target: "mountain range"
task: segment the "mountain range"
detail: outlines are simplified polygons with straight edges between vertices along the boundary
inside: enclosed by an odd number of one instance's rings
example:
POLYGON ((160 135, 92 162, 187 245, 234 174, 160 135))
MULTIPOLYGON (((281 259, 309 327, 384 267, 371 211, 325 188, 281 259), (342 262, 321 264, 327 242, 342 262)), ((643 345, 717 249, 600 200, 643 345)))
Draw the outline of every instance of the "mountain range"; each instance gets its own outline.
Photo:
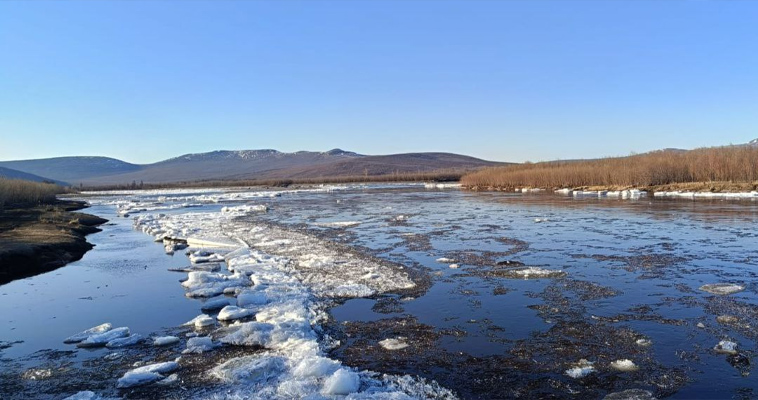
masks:
POLYGON ((13 170, 18 179, 26 179, 17 174, 34 174, 36 180, 47 180, 63 182, 76 186, 121 185, 134 182, 155 183, 167 183, 214 180, 256 180, 309 179, 425 173, 445 170, 466 171, 483 167, 503 164, 451 153, 411 153, 375 156, 364 155, 339 149, 322 152, 301 151, 292 153, 286 153, 270 149, 261 150, 217 151, 185 155, 150 164, 134 164, 107 157, 62 157, 43 159, 8 161, 0 162, 0 166, 6 170, 13 170))

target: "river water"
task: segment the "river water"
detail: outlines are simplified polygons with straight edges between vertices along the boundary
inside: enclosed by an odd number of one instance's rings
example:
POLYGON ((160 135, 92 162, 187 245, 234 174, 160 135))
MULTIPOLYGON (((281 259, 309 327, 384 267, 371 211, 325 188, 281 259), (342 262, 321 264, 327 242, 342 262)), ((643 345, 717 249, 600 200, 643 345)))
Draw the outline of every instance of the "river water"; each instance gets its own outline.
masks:
MULTIPOLYGON (((166 360, 181 353, 182 347, 157 353, 145 343, 125 352, 122 361, 95 383, 85 378, 65 387, 56 376, 100 366, 109 349, 83 350, 61 342, 67 336, 107 321, 145 335, 186 334, 179 326, 199 314, 200 300, 187 298, 178 281, 187 275, 166 270, 190 265, 182 250, 171 256, 150 236, 133 228, 132 218, 157 218, 140 222, 180 228, 188 235, 236 238, 261 251, 294 260, 302 256, 302 238, 313 238, 333 253, 351 252, 391 263, 416 282, 413 290, 377 285, 365 289, 342 284, 321 291, 313 276, 331 279, 328 274, 310 275, 300 283, 327 316, 310 320, 321 347, 318 354, 351 371, 373 371, 395 377, 409 376, 416 380, 412 390, 388 381, 372 384, 364 374, 352 397, 395 391, 418 397, 446 397, 445 388, 459 398, 575 397, 596 398, 621 393, 621 398, 640 393, 661 398, 752 398, 758 395, 758 382, 754 375, 758 318, 758 202, 748 201, 577 198, 548 194, 471 193, 454 189, 428 189, 415 185, 353 185, 282 191, 212 191, 134 192, 93 196, 91 212, 113 221, 88 239, 97 246, 82 259, 59 270, 0 286, 0 357, 7 366, 0 376, 2 398, 27 398, 31 392, 43 398, 60 398, 88 389, 105 396, 135 398, 142 396, 223 398, 232 390, 237 395, 258 387, 278 385, 294 376, 286 366, 266 380, 213 382, 214 392, 205 391, 204 371, 239 354, 225 354, 226 348, 192 357, 208 360, 177 372, 189 392, 168 383, 152 391, 115 390, 115 382, 134 361, 166 360), (261 229, 276 229, 281 245, 261 242, 260 248, 242 232, 261 229), (704 284, 736 284, 741 291, 719 296, 700 289, 704 284), (268 212, 239 212, 220 219, 222 207, 266 205, 268 212), (737 344, 732 354, 713 349, 722 341, 737 344), (402 347, 392 350, 378 343, 392 338, 402 347), (437 383, 436 389, 419 389, 420 382, 437 383), (290 242, 301 240, 298 254, 290 242)), ((300 387, 330 399, 325 383, 332 370, 300 387)), ((316 252, 332 273, 351 266, 316 252)), ((375 280, 386 270, 367 270, 375 280)), ((283 356, 286 364, 298 360, 291 354, 283 356)), ((279 357, 284 350, 272 344, 279 357)), ((215 249, 220 255, 232 249, 215 249)))

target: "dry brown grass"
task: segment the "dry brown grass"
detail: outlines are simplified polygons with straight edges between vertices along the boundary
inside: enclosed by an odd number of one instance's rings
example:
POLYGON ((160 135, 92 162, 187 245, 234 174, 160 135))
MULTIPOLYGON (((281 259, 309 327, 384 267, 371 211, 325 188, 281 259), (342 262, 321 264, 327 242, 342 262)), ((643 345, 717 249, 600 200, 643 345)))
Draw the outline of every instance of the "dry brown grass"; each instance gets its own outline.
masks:
POLYGON ((749 186, 758 181, 758 146, 728 146, 727 147, 705 148, 688 151, 659 151, 632 156, 583 161, 548 162, 531 164, 530 163, 504 167, 488 168, 463 176, 460 182, 467 188, 495 188, 504 189, 520 187, 557 188, 569 188, 595 186, 623 188, 634 187, 640 188, 697 182, 702 183, 719 182, 724 183, 743 183, 749 186))
POLYGON ((57 194, 65 193, 66 189, 61 186, 53 184, 11 179, 0 178, 0 209, 7 205, 20 205, 37 204, 54 202, 57 194))

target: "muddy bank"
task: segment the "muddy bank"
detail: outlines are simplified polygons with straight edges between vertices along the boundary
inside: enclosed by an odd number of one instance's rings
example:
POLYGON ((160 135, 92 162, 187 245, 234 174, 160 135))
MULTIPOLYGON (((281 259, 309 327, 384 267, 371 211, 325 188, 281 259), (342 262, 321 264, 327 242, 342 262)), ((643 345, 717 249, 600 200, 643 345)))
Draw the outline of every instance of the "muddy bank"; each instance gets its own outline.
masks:
POLYGON ((59 201, 52 204, 18 207, 0 210, 0 285, 19 279, 51 271, 79 259, 94 246, 86 241, 85 235, 101 231, 96 227, 108 221, 89 214, 74 212, 87 207, 85 202, 59 201))

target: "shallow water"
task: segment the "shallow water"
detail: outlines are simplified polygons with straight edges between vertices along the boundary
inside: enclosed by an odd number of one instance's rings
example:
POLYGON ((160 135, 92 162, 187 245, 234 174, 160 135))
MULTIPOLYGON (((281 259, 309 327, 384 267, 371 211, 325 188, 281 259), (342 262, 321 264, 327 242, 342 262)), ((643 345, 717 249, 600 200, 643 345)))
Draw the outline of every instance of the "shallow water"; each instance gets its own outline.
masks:
MULTIPOLYGON (((307 232, 425 272, 431 279, 431 286, 417 297, 389 293, 366 299, 341 300, 331 310, 333 335, 344 337, 330 355, 356 368, 396 374, 419 375, 439 382, 465 398, 557 396, 600 397, 611 392, 634 388, 647 389, 659 397, 688 398, 749 398, 758 394, 758 384, 753 373, 758 312, 758 203, 751 201, 579 199, 545 194, 472 193, 455 190, 430 190, 402 186, 354 187, 346 190, 289 192, 273 198, 266 193, 245 193, 211 201, 208 197, 220 192, 179 193, 160 200, 165 204, 190 202, 202 206, 150 211, 176 214, 219 211, 222 205, 267 204, 270 212, 250 217, 307 232), (496 266, 502 260, 564 272, 565 276, 537 279, 513 279, 506 276, 515 264, 496 266), (719 297, 699 290, 703 284, 729 282, 746 286, 744 292, 719 297), (711 350, 721 340, 733 340, 749 363, 737 362, 711 350), (596 372, 583 379, 568 378, 564 371, 583 358, 596 363, 596 372), (406 336, 409 348, 388 353, 377 345, 379 339, 406 336), (612 371, 610 362, 627 357, 640 367, 637 372, 612 371), (730 323, 717 322, 719 314, 738 317, 730 323), (459 269, 435 260, 444 257, 454 260, 459 269), (638 338, 651 341, 650 347, 634 344, 638 338)), ((199 314, 199 301, 186 298, 177 281, 183 276, 165 269, 188 265, 184 255, 167 256, 151 237, 133 230, 130 219, 116 217, 114 206, 100 205, 88 210, 115 222, 87 239, 98 246, 81 260, 54 272, 0 286, 0 342, 20 342, 0 351, 0 357, 17 360, 42 349, 72 349, 61 342, 66 336, 106 321, 148 335, 180 324, 199 314)), ((150 205, 160 193, 128 195, 150 205)), ((102 357, 104 351, 79 351, 77 357, 102 357)))
MULTIPOLYGON (((167 256, 162 247, 155 244, 151 238, 133 229, 131 221, 117 216, 111 206, 95 206, 85 211, 109 219, 109 223, 100 227, 104 231, 87 236, 87 240, 96 246, 81 259, 55 271, 0 286, 0 341, 11 342, 23 341, 1 351, 0 356, 14 358, 26 356, 43 349, 62 350, 75 350, 74 345, 63 344, 63 339, 90 327, 110 321, 114 327, 127 326, 134 332, 147 336, 164 328, 172 328, 196 316, 200 307, 187 300, 177 282, 183 275, 166 271, 168 268, 183 267, 189 263, 183 255, 167 256)), ((79 358, 102 357, 104 349, 92 351, 78 351, 79 358)))

